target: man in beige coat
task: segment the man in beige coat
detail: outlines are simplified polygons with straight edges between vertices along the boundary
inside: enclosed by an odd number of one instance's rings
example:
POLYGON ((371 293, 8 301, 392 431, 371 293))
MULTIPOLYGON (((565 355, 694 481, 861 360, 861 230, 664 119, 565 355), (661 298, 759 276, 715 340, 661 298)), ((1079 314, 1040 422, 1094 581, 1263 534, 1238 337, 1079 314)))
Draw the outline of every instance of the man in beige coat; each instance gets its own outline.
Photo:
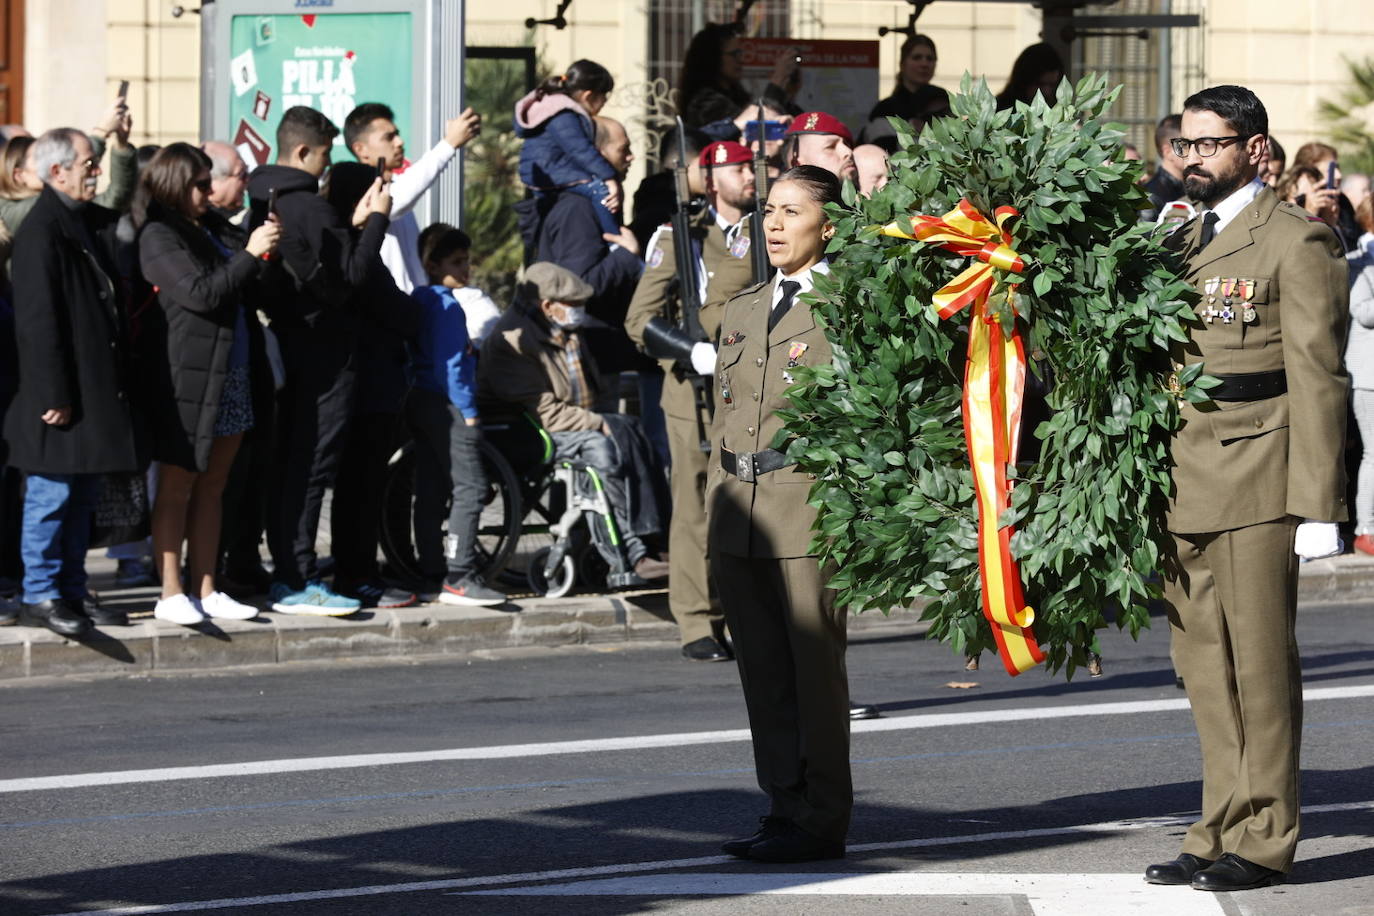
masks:
POLYGON ((1165 575, 1174 664, 1188 691, 1203 753, 1202 817, 1188 830, 1178 859, 1147 868, 1146 881, 1230 892, 1275 883, 1291 868, 1298 836, 1301 678, 1295 634, 1297 553, 1313 557, 1336 551, 1335 523, 1346 517, 1343 463, 1347 382, 1341 359, 1347 311, 1346 269, 1339 242, 1328 227, 1275 196, 1257 177, 1267 138, 1267 114, 1254 94, 1240 86, 1206 88, 1186 101, 1181 136, 1171 142, 1185 162, 1184 189, 1202 206, 1199 217, 1179 229, 1168 241, 1186 261, 1188 277, 1201 297, 1187 343, 1176 347, 1175 369, 1202 362, 1206 373, 1222 380, 1205 403, 1183 405, 1183 423, 1171 442, 1174 490, 1166 514, 1174 549, 1165 575))
POLYGON ((595 468, 601 476, 625 545, 626 556, 636 575, 645 580, 662 579, 668 575, 668 564, 648 555, 648 549, 636 532, 629 510, 629 490, 623 462, 618 458, 607 421, 592 409, 602 385, 594 363, 585 349, 578 329, 586 320, 585 302, 593 293, 592 286, 570 271, 551 262, 536 262, 527 268, 515 302, 494 327, 484 345, 477 375, 479 402, 516 405, 535 417, 553 439, 556 458, 583 462, 595 468))

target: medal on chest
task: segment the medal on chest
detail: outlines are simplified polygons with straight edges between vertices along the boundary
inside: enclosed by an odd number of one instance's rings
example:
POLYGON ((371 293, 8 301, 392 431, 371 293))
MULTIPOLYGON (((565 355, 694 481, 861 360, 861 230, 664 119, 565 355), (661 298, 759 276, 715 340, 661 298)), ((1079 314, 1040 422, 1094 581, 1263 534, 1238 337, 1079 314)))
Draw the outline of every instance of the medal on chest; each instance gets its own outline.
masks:
POLYGON ((1242 320, 1248 324, 1257 321, 1257 312, 1251 303, 1256 291, 1257 283, 1252 279, 1240 279, 1238 283, 1238 294, 1244 302, 1242 314, 1242 320))
POLYGON ((794 341, 789 344, 787 368, 792 368, 798 366, 798 361, 809 347, 806 343, 798 341, 794 341))
POLYGON ((731 333, 723 339, 722 344, 725 346, 732 346, 745 340, 747 338, 742 332, 736 331, 731 333))

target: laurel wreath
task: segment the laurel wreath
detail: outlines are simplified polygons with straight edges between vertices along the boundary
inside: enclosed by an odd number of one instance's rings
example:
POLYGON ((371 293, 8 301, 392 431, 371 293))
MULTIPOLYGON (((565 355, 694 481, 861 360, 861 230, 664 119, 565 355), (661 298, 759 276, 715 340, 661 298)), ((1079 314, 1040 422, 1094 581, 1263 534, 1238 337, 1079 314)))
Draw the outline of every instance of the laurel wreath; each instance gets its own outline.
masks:
POLYGON ((1040 455, 1015 467, 1011 506, 1000 522, 1016 526, 1011 543, 1050 670, 1071 674, 1099 649, 1095 633, 1110 621, 1134 634, 1147 625, 1166 539, 1161 514, 1170 484, 1168 438, 1179 422, 1178 399, 1203 400, 1210 381, 1194 366, 1170 385, 1170 348, 1186 340, 1183 324, 1193 319, 1190 290, 1153 226, 1136 222, 1147 197, 1139 187, 1140 165, 1123 157, 1124 127, 1102 120, 1118 93, 1098 74, 1061 85, 1056 106, 1037 101, 999 112, 987 85, 965 76, 949 117, 933 121, 917 140, 908 125, 893 118, 904 148, 891 159, 893 178, 868 200, 846 189, 845 206, 831 209, 837 231, 828 249, 833 271, 817 280, 813 307, 833 346, 834 364, 801 371, 791 392, 784 433, 775 443, 817 477, 810 499, 819 508, 815 544, 842 605, 857 611, 905 607, 924 597, 929 633, 963 655, 995 649, 981 606, 973 485, 960 415, 967 321, 937 319, 931 295, 968 263, 930 245, 879 236, 873 228, 915 213, 944 214, 965 196, 984 213, 1009 204, 1022 214, 1009 228, 1027 265, 1015 298, 1029 352, 1054 380, 1046 399, 1050 417, 1033 428, 1040 455))

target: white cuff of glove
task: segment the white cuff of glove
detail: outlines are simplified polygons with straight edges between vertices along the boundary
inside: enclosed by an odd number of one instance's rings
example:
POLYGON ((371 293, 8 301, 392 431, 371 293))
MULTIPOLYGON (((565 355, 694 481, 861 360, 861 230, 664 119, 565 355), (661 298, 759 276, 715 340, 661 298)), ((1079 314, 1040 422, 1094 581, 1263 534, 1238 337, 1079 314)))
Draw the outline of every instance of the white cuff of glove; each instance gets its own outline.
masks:
POLYGON ((691 353, 691 363, 694 371, 703 376, 714 374, 717 353, 713 344, 706 342, 699 342, 693 345, 691 353))
POLYGON ((1295 538, 1295 554, 1305 559, 1317 559, 1331 556, 1339 553, 1343 547, 1339 538, 1339 528, 1338 523, 1313 521, 1301 522, 1297 528, 1295 538))

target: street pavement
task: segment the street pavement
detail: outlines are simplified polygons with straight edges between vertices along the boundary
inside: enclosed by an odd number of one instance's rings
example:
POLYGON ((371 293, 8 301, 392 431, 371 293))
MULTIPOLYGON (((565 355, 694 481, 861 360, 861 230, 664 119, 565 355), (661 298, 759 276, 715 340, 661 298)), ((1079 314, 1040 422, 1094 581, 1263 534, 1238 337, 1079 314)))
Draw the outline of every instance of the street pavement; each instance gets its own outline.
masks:
POLYGON ((32 677, 0 684, 0 914, 224 912, 274 914, 811 914, 1233 914, 1374 914, 1373 672, 1368 602, 1303 605, 1299 620, 1307 696, 1303 757, 1304 838, 1289 884, 1227 896, 1145 885, 1139 875, 1147 864, 1172 858, 1199 800, 1199 752, 1183 693, 1174 684, 1162 619, 1136 643, 1120 633, 1103 635, 1105 676, 1064 681, 1037 671, 1010 680, 991 657, 973 674, 947 648, 910 635, 863 634, 850 648, 852 696, 882 706, 884 718, 855 725, 852 749, 857 800, 847 859, 773 868, 719 856, 720 841, 752 832, 764 803, 755 783, 740 690, 733 665, 685 663, 672 642, 486 650, 439 660, 350 660, 122 677, 32 677))

